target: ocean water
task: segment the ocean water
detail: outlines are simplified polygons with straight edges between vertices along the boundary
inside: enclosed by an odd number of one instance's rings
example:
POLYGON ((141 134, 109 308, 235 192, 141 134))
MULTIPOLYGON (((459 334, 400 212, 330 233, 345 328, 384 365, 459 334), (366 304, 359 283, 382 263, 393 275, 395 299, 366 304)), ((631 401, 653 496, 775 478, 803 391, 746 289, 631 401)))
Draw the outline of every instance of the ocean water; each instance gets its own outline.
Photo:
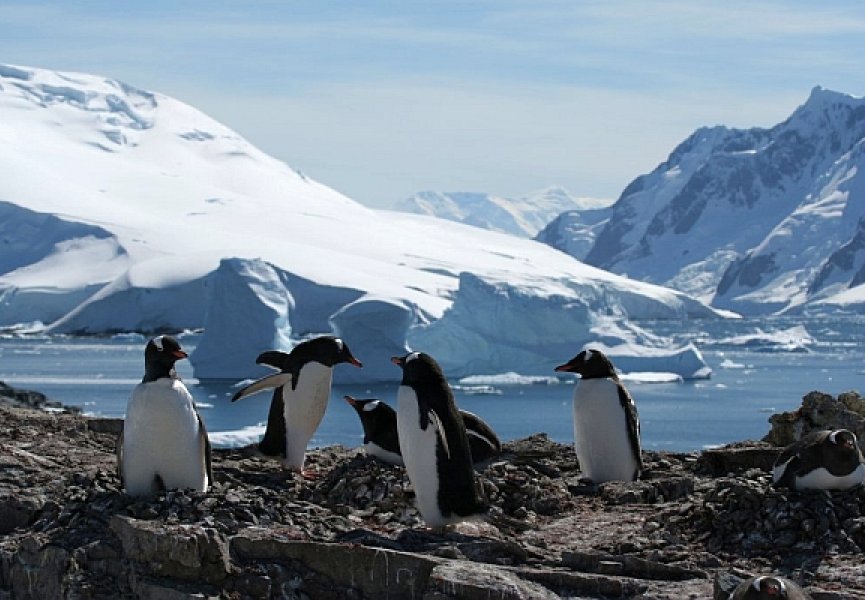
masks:
MULTIPOLYGON (((794 410, 808 391, 817 390, 832 394, 865 388, 865 317, 790 319, 652 323, 652 330, 660 329, 679 343, 694 341, 713 370, 711 379, 673 383, 627 383, 639 409, 644 449, 688 451, 745 439, 759 439, 769 430, 768 417, 775 412, 794 410), (764 333, 766 340, 752 339, 758 331, 764 333)), ((94 415, 123 417, 130 391, 142 378, 144 338, 135 334, 105 338, 35 337, 0 337, 0 380, 14 386, 38 390, 65 404, 78 406, 94 415)), ((483 417, 505 441, 544 431, 553 439, 567 443, 572 442, 571 404, 574 382, 505 384, 494 381, 465 386, 453 381, 458 405, 483 417)), ((200 382, 194 379, 188 361, 179 361, 177 371, 194 396, 211 435, 221 444, 248 443, 256 439, 256 427, 265 423, 271 396, 268 391, 230 403, 239 382, 200 382)), ((351 447, 362 444, 362 429, 354 410, 341 399, 346 393, 361 398, 377 397, 395 406, 397 384, 334 386, 327 413, 311 444, 317 446, 340 444, 351 447)), ((193 333, 180 338, 185 350, 192 351, 199 338, 193 333)))

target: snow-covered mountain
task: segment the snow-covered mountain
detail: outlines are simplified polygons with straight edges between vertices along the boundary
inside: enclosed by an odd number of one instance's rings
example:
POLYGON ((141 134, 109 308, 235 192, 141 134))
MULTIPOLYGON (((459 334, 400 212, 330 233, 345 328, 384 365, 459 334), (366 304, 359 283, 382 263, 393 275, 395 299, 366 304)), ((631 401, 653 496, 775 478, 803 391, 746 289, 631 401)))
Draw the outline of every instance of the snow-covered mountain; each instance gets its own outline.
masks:
POLYGON ((579 210, 571 210, 561 213, 537 234, 534 239, 556 248, 582 261, 594 245, 596 238, 607 224, 612 213, 612 206, 579 210))
MULTIPOLYGON (((769 129, 732 129, 720 126, 699 129, 673 151, 667 160, 650 173, 637 178, 622 192, 608 221, 584 259, 589 263, 633 278, 670 286, 724 308, 755 314, 834 307, 862 309, 865 300, 865 200, 865 100, 818 88, 786 121, 769 129)), ((556 247, 568 252, 571 239, 549 238, 556 247)))
POLYGON ((421 192, 396 204, 393 209, 405 212, 434 216, 482 228, 524 237, 533 237, 559 214, 571 210, 586 210, 608 205, 608 201, 573 196, 566 190, 556 185, 516 198, 506 198, 484 193, 466 192, 443 192, 427 191, 421 192))
POLYGON ((635 319, 713 317, 719 314, 684 294, 617 276, 583 264, 543 244, 433 218, 366 208, 256 149, 236 133, 180 101, 97 76, 0 65, 0 261, 0 326, 39 321, 58 333, 149 332, 203 327, 206 332, 191 358, 196 377, 233 379, 261 375, 253 359, 265 348, 287 348, 307 336, 331 332, 343 336, 366 367, 336 370, 341 379, 385 380, 399 377, 387 358, 418 348, 437 356, 450 376, 513 371, 544 374, 587 344, 603 344, 614 356, 648 356, 659 367, 692 377, 706 366, 694 347, 667 351, 668 342, 637 326, 635 319))

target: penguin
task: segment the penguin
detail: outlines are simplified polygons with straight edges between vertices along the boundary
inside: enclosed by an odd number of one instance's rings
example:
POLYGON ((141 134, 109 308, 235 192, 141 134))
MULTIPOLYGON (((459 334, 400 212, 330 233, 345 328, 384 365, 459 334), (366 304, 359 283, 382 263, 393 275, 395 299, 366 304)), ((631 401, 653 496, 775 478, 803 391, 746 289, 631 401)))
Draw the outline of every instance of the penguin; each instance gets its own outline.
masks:
POLYGON ((865 464, 854 433, 845 429, 833 430, 824 430, 812 431, 784 449, 775 462, 773 468, 773 486, 796 489, 845 490, 865 482, 865 464))
MULTIPOLYGON (((348 395, 343 398, 355 409, 361 421, 364 432, 364 449, 366 453, 392 465, 404 466, 400 450, 397 429, 397 413, 392 407, 378 399, 356 399, 348 395)), ((491 427, 478 416, 468 411, 459 409, 468 437, 473 464, 478 465, 486 462, 501 453, 501 442, 491 427)))
POLYGON ((468 438, 462 419, 459 415, 452 392, 439 365, 430 355, 415 351, 403 357, 392 357, 391 361, 402 368, 402 380, 398 389, 397 426, 399 444, 406 471, 415 492, 417 508, 429 528, 438 529, 457 522, 482 518, 486 513, 488 508, 478 495, 468 438))
POLYGON ((321 336, 300 343, 288 353, 272 350, 259 355, 256 362, 277 370, 277 372, 256 381, 238 391, 232 398, 232 402, 266 389, 274 389, 265 433, 259 445, 260 451, 266 455, 283 457, 283 464, 289 469, 299 472, 306 477, 313 477, 314 473, 303 470, 307 445, 321 422, 330 396, 333 368, 336 364, 348 363, 360 368, 363 364, 354 357, 344 341, 334 336, 321 336))
POLYGON ((573 413, 575 448, 584 479, 596 484, 608 481, 632 481, 638 478, 642 469, 641 447, 639 418, 635 404, 630 394, 620 381, 613 365, 607 356, 599 350, 584 350, 568 362, 554 368, 558 372, 571 372, 581 374, 581 379, 577 382, 573 397, 573 413))
POLYGON ((349 395, 343 396, 348 404, 354 408, 360 418, 364 433, 363 448, 368 455, 373 456, 388 464, 400 466, 404 465, 400 449, 397 430, 397 413, 392 407, 377 399, 356 399, 349 395))
POLYGON ((782 577, 774 576, 755 576, 741 582, 728 597, 728 600, 807 600, 811 598, 803 589, 790 580, 782 577))
POLYGON ((164 335, 150 339, 145 348, 145 373, 141 383, 134 388, 128 404, 123 428, 118 445, 118 466, 125 492, 132 497, 148 496, 167 489, 192 489, 199 492, 206 492, 213 481, 211 463, 211 449, 204 423, 187 388, 177 376, 174 365, 177 360, 187 358, 187 354, 173 336, 164 335))

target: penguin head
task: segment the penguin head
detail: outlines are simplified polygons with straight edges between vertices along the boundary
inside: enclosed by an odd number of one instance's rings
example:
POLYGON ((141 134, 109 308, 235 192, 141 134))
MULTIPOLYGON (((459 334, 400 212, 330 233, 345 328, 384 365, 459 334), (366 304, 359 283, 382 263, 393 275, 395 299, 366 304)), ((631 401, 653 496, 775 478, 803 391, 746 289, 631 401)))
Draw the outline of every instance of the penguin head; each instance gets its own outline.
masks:
POLYGON ((333 336, 321 336, 316 338, 302 342, 295 347, 289 355, 293 358, 298 360, 301 364, 314 361, 328 367, 332 367, 341 363, 348 363, 360 368, 363 364, 353 356, 346 343, 340 338, 333 336))
POLYGON ((752 598, 781 600, 787 598, 787 587, 783 579, 771 576, 759 576, 754 578, 751 584, 748 597, 752 598))
POLYGON ((391 358, 391 362, 401 367, 403 371, 403 376, 402 381, 403 385, 427 384, 432 383, 440 383, 446 381, 445 377, 441 368, 435 360, 428 354, 421 352, 413 352, 401 357, 395 356, 391 358))
POLYGON ((568 362, 556 367, 554 371, 561 372, 571 372, 580 374, 583 379, 600 378, 608 378, 617 379, 618 377, 612 363, 606 355, 599 350, 586 349, 582 351, 568 362))
POLYGON ((357 399, 347 394, 344 398, 348 404, 354 408, 362 418, 365 415, 374 413, 381 410, 385 410, 389 407, 378 399, 373 398, 367 399, 357 399))
POLYGON ((151 339, 145 347, 145 374, 144 381, 152 381, 164 377, 175 377, 174 366, 175 362, 188 356, 174 337, 167 335, 161 335, 151 339))
POLYGON ((365 399, 357 399, 347 394, 344 398, 355 410, 360 418, 366 438, 368 438, 377 431, 385 429, 388 427, 394 428, 396 421, 396 411, 387 404, 375 398, 365 399))
POLYGON ((839 429, 831 432, 827 438, 827 440, 833 450, 844 453, 854 453, 858 451, 857 439, 854 433, 845 429, 839 429))

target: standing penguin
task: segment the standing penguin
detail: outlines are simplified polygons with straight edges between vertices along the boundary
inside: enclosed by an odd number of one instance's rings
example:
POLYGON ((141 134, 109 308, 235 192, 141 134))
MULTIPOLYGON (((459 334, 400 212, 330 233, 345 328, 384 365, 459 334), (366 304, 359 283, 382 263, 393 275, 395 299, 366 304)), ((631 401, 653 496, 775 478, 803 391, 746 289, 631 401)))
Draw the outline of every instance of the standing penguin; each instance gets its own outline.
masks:
POLYGON ((865 464, 854 433, 844 428, 835 431, 823 430, 811 432, 789 446, 779 455, 773 467, 773 485, 795 489, 816 489, 827 490, 832 489, 845 490, 865 482, 865 464))
POLYGON ((429 527, 440 528, 449 524, 482 517, 487 509, 478 496, 468 439, 462 419, 458 413, 452 392, 440 367, 432 357, 424 353, 415 352, 402 357, 394 357, 390 360, 404 370, 398 392, 397 425, 399 444, 407 473, 415 492, 418 510, 429 527))
POLYGON ((609 481, 632 481, 638 478, 642 467, 639 420, 635 404, 627 390, 621 383, 611 362, 600 350, 584 350, 568 362, 555 368, 556 372, 571 372, 580 374, 581 378, 576 385, 573 398, 573 416, 576 453, 584 478, 594 483, 609 481))
MULTIPOLYGON (((390 464, 402 466, 404 464, 401 454, 397 430, 397 413, 392 407, 377 399, 356 399, 351 396, 345 396, 345 400, 355 409, 360 419, 364 432, 364 449, 366 453, 390 464)), ((491 427, 478 416, 468 411, 459 409, 468 437, 473 464, 477 465, 491 459, 501 453, 501 442, 491 427)))
POLYGON ((348 347, 341 339, 331 336, 322 336, 299 343, 288 353, 277 351, 267 351, 259 355, 256 362, 273 368, 279 372, 258 380, 237 392, 232 399, 232 402, 265 389, 274 389, 266 430, 258 448, 266 455, 284 457, 284 465, 309 477, 313 474, 303 471, 307 445, 321 422, 330 396, 333 368, 338 363, 348 363, 361 368, 361 362, 354 357, 348 347))
POLYGON ((741 582, 729 596, 729 600, 807 600, 812 598, 796 584, 790 580, 782 577, 772 576, 755 576, 741 582))
POLYGON ((135 387, 127 407, 123 430, 118 446, 118 465, 126 493, 132 496, 144 496, 153 494, 161 490, 190 488, 205 493, 212 481, 211 450, 204 423, 197 411, 191 395, 174 370, 175 361, 188 357, 173 337, 165 335, 152 338, 145 347, 145 374, 142 382, 135 387))

